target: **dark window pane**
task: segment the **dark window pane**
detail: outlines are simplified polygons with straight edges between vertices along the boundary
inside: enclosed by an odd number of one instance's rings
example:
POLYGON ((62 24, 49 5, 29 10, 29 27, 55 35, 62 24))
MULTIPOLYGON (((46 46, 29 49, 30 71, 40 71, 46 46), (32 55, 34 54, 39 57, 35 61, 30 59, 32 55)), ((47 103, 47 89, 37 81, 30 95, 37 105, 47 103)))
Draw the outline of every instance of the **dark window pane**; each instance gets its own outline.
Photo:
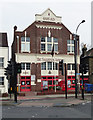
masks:
POLYGON ((26 77, 26 79, 30 79, 30 77, 26 77))
POLYGON ((21 79, 25 79, 25 77, 21 77, 21 79))
POLYGON ((44 63, 41 63, 41 70, 46 70, 46 62, 42 62, 44 63))
POLYGON ((26 37, 26 42, 30 42, 30 37, 26 37))
POLYGON ((45 37, 41 37, 41 42, 45 42, 45 37))
POLYGON ((71 79, 71 76, 68 76, 68 79, 71 79))
POLYGON ((71 70, 71 64, 68 64, 67 67, 68 70, 71 70))
POLYGON ((45 51, 45 44, 41 44, 41 51, 45 51))
POLYGON ((57 38, 53 38, 54 42, 57 43, 58 43, 58 39, 57 38))
POLYGON ((25 70, 25 63, 21 63, 21 69, 24 70, 25 70))
POLYGON ((46 79, 46 77, 42 77, 42 79, 46 79))
POLYGON ((75 70, 75 64, 72 64, 72 70, 75 70))
POLYGON ((26 69, 29 70, 30 70, 30 63, 26 63, 26 69))
POLYGON ((70 40, 67 40, 67 44, 70 44, 70 40))
POLYGON ((52 85, 52 80, 49 80, 48 83, 48 85, 52 85))
POLYGON ((25 81, 21 81, 21 85, 25 85, 25 81))
POLYGON ((21 42, 25 42, 25 37, 21 37, 21 42))
POLYGON ((48 77, 48 79, 52 79, 52 77, 48 77))
POLYGON ((30 81, 26 81, 26 84, 29 85, 30 85, 30 81))
POLYGON ((47 37, 47 42, 51 42, 51 40, 52 42, 51 37, 47 37))

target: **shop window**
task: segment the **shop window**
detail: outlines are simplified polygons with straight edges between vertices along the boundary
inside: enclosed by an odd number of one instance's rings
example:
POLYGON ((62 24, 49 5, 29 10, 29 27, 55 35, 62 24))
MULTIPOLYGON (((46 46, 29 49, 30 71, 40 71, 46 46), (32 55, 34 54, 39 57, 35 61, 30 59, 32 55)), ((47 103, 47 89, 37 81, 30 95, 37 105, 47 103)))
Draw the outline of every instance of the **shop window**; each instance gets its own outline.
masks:
POLYGON ((42 79, 46 79, 46 77, 42 77, 42 79))
POLYGON ((52 79, 52 77, 48 77, 48 79, 52 79))
POLYGON ((72 79, 75 79, 75 76, 72 76, 72 79))
POLYGON ((21 77, 21 79, 25 79, 25 77, 21 77))
POLYGON ((68 76, 68 79, 71 79, 71 76, 68 76))
POLYGON ((48 83, 48 85, 52 85, 52 80, 49 80, 48 83))
POLYGON ((26 79, 30 79, 30 77, 26 77, 26 79))

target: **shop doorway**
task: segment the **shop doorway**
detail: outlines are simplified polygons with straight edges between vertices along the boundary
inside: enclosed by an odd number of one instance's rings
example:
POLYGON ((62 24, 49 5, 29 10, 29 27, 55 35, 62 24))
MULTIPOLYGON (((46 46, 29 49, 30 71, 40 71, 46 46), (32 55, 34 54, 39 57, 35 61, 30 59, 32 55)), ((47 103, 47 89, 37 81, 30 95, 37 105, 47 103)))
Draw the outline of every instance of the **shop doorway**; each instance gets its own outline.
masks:
POLYGON ((24 91, 24 92, 31 91, 31 77, 29 76, 21 76, 20 82, 21 86, 20 88, 21 92, 24 91))

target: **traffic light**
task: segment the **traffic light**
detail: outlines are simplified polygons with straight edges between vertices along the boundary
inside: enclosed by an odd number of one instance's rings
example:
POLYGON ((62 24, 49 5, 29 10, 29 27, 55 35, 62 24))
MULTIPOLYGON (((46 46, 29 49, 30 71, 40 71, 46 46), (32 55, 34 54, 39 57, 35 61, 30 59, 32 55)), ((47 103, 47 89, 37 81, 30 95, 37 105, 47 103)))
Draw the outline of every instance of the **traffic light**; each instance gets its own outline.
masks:
POLYGON ((17 73, 21 73, 21 63, 16 63, 17 71, 17 73))
POLYGON ((6 69, 5 67, 5 71, 4 75, 6 75, 6 78, 9 80, 12 75, 12 62, 10 61, 8 61, 9 64, 8 65, 6 69))
POLYGON ((62 71, 62 76, 64 73, 63 62, 63 60, 59 61, 59 70, 62 71))
POLYGON ((80 64, 79 67, 79 72, 82 73, 83 69, 82 68, 82 64, 80 64))
POLYGON ((84 74, 86 74, 89 70, 89 64, 85 64, 84 67, 84 74))

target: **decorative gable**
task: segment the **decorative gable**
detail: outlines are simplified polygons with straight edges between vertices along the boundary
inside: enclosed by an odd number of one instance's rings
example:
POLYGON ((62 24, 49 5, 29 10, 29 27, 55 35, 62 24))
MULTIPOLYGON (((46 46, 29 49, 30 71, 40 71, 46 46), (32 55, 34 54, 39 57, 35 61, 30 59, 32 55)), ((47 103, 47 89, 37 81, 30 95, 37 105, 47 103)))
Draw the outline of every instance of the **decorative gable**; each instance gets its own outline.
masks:
POLYGON ((40 22, 44 21, 49 22, 61 23, 61 17, 59 16, 57 16, 48 8, 46 11, 41 14, 36 14, 35 17, 36 22, 37 21, 42 21, 40 22))

